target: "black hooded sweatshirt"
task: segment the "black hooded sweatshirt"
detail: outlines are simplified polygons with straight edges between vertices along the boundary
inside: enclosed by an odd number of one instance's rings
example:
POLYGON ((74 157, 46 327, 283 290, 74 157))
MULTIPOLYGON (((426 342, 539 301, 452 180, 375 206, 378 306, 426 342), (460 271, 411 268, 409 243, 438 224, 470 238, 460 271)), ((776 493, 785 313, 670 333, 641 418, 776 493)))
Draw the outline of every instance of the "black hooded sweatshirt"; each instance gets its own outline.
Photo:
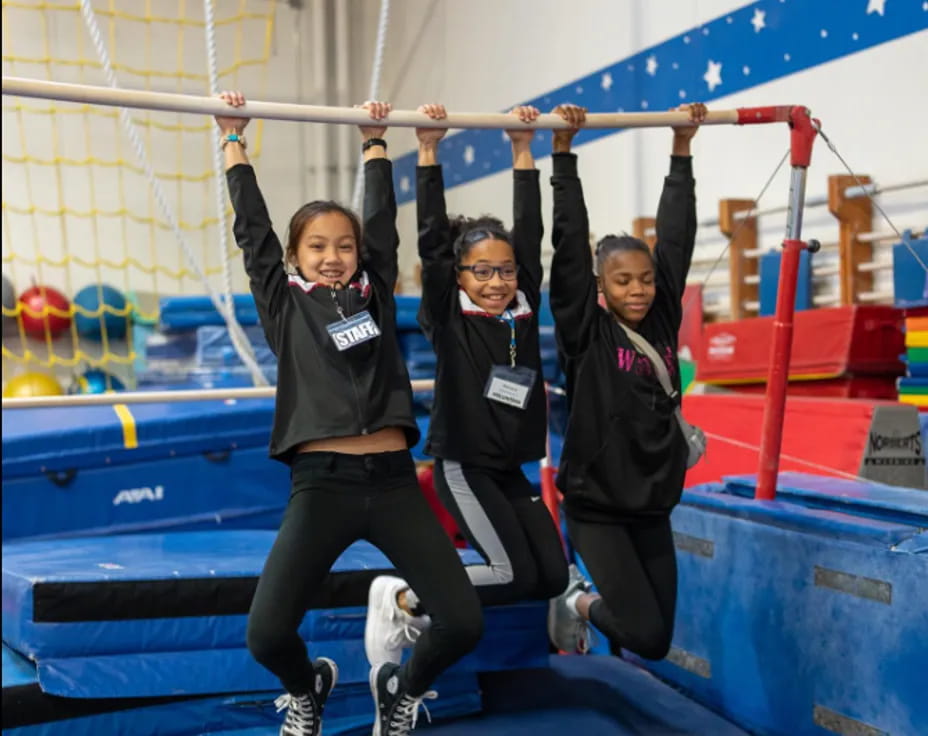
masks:
POLYGON ((434 347, 437 359, 435 394, 426 449, 434 457, 496 469, 513 469, 545 455, 546 424, 546 401, 539 346, 538 317, 542 271, 540 255, 543 225, 541 216, 538 170, 514 170, 512 243, 519 269, 517 297, 509 306, 516 330, 516 365, 534 369, 536 376, 524 410, 484 397, 484 390, 494 365, 509 366, 510 324, 476 306, 458 286, 453 248, 445 202, 441 166, 426 166, 417 168, 418 245, 422 266, 422 296, 418 323, 434 347))
POLYGON ((389 426, 404 429, 410 447, 418 442, 419 432, 413 415, 410 382, 396 334, 396 310, 393 294, 398 272, 397 251, 399 240, 395 225, 396 207, 392 178, 392 164, 384 158, 365 162, 365 187, 362 254, 364 267, 347 288, 335 290, 284 271, 282 246, 274 231, 251 165, 238 164, 227 171, 227 179, 235 216, 234 232, 238 246, 243 250, 245 266, 267 342, 278 359, 278 380, 270 456, 289 464, 298 445, 311 440, 372 434, 389 426), (340 352, 326 328, 366 309, 382 334, 340 352))
POLYGON ((555 249, 550 277, 551 299, 560 356, 567 378, 569 417, 557 483, 564 495, 566 511, 577 519, 590 521, 668 514, 680 499, 686 469, 687 445, 672 410, 679 403, 680 381, 676 338, 682 318, 682 296, 694 246, 696 229, 695 190, 691 157, 671 156, 670 173, 665 179, 657 216, 657 243, 654 250, 656 295, 652 306, 637 328, 664 359, 678 396, 672 401, 661 387, 647 356, 638 353, 610 311, 600 308, 589 240, 589 224, 574 154, 555 154, 553 164, 554 211, 553 242, 555 249))

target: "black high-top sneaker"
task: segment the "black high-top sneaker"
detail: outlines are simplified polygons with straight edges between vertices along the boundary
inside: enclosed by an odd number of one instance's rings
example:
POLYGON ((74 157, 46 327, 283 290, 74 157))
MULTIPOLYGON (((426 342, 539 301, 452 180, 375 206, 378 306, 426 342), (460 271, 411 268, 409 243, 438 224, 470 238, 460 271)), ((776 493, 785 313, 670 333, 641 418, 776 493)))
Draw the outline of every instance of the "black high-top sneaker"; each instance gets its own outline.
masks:
POLYGON ((313 662, 315 674, 312 690, 308 693, 300 695, 284 694, 275 700, 278 712, 287 709, 286 717, 278 736, 321 736, 322 724, 322 716, 326 700, 337 682, 339 669, 333 660, 326 658, 319 658, 313 662))
POLYGON ((428 691, 418 696, 413 696, 406 691, 400 677, 400 666, 391 662, 384 662, 373 667, 370 673, 370 685, 375 705, 376 718, 373 729, 373 736, 407 736, 416 726, 420 706, 425 708, 426 716, 430 719, 424 700, 437 698, 437 691, 428 691))

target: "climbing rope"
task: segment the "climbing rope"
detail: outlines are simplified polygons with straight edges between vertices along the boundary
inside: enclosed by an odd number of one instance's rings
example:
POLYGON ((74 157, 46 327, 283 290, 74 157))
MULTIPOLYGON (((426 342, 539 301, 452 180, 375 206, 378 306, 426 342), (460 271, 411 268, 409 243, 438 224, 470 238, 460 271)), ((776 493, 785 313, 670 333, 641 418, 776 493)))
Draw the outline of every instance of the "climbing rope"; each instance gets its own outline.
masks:
MULTIPOLYGON (((223 280, 223 294, 226 311, 224 316, 232 344, 238 356, 249 369, 255 386, 267 385, 267 381, 258 365, 253 348, 235 316, 232 281, 228 250, 228 230, 225 204, 227 198, 224 162, 221 147, 221 134, 217 126, 212 127, 212 154, 216 185, 214 189, 218 225, 220 258, 223 280)), ((210 94, 214 96, 219 94, 215 25, 212 0, 204 0, 205 38, 207 52, 210 94)))
MULTIPOLYGON (((368 100, 374 101, 378 98, 387 32, 389 24, 390 0, 381 0, 378 29, 373 60, 368 100)), ((364 171, 363 158, 359 161, 352 200, 352 208, 357 212, 361 207, 364 188, 364 171)))

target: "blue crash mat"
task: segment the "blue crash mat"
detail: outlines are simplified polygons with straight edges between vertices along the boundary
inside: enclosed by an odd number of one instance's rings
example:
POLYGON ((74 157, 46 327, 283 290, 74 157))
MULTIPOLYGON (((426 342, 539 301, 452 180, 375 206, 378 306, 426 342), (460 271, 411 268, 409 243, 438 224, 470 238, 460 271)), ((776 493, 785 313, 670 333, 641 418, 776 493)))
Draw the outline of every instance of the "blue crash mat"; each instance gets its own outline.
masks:
MULTIPOLYGON (((37 663, 37 673, 42 690, 47 693, 70 698, 153 697, 167 694, 191 696, 201 694, 243 692, 272 689, 279 686, 275 676, 255 662, 242 641, 239 647, 202 650, 144 652, 61 658, 40 658, 37 663)), ((452 673, 470 673, 510 669, 543 664, 548 651, 545 623, 546 607, 542 603, 511 608, 494 608, 487 611, 486 632, 478 648, 454 665, 452 673)), ((370 666, 364 652, 363 632, 354 638, 306 638, 312 656, 327 656, 338 663, 340 684, 367 683, 370 666)), ((364 609, 330 610, 320 613, 328 617, 359 620, 363 627, 364 609)), ((98 625, 98 631, 105 632, 105 627, 98 625)))
MULTIPOLYGON (((165 736, 229 730, 240 733, 248 731, 269 731, 276 733, 282 718, 272 703, 280 693, 279 685, 274 681, 269 690, 199 697, 182 696, 88 699, 51 696, 40 688, 35 666, 3 646, 3 733, 13 736, 93 736, 128 733, 138 736, 165 736)), ((367 683, 346 684, 341 680, 326 704, 326 733, 337 734, 370 722, 372 709, 371 697, 367 683)), ((455 673, 442 676, 435 686, 441 693, 441 698, 430 711, 439 718, 459 717, 480 711, 481 701, 476 675, 469 673, 455 673)))
MULTIPOLYGON (((206 325, 224 325, 225 321, 213 305, 209 297, 203 296, 176 296, 162 298, 159 305, 159 328, 164 331, 187 330, 206 325)), ((253 296, 249 293, 232 295, 236 320, 243 326, 258 324, 258 315, 253 296)))
MULTIPOLYGON (((484 675, 479 678, 483 698, 483 711, 479 716, 463 719, 443 720, 428 728, 421 718, 418 731, 436 736, 563 736, 567 734, 598 736, 748 736, 746 732, 683 695, 632 664, 613 657, 551 656, 550 667, 484 675)), ((228 729, 211 736, 278 736, 272 728, 243 730, 228 729)), ((342 733, 327 716, 325 723, 325 733, 342 733)), ((370 726, 370 717, 361 726, 370 726)), ((436 704, 442 703, 443 692, 436 704)), ((350 733, 368 733, 358 730, 350 733)))
MULTIPOLYGON (((274 407, 273 399, 228 402, 188 402, 133 405, 124 411, 130 412, 137 446, 128 446, 123 420, 112 407, 79 407, 3 411, 3 540, 144 532, 214 528, 277 528, 287 501, 290 468, 269 458, 267 449, 274 407)), ((423 440, 413 449, 414 457, 422 461, 428 417, 417 418, 423 440)))
POLYGON ((551 656, 549 668, 481 675, 480 683, 484 698, 484 712, 480 717, 441 725, 428 731, 438 736, 466 736, 477 733, 493 736, 528 734, 535 736, 562 736, 570 733, 603 736, 630 736, 660 734, 687 734, 705 736, 747 736, 746 732, 689 699, 640 668, 615 657, 581 656, 551 656))
MULTIPOLYGON (((838 478, 795 472, 780 472, 777 481, 777 498, 816 508, 823 508, 883 521, 928 527, 928 491, 870 482, 838 478)), ((723 479, 729 492, 743 496, 752 496, 757 485, 757 475, 728 476, 723 479)))
MULTIPOLYGON (((160 303, 160 326, 162 330, 169 331, 192 329, 206 325, 223 325, 224 321, 208 297, 196 296, 164 297, 160 303)), ((418 331, 417 315, 420 297, 412 295, 395 295, 398 330, 418 331)), ((233 296, 237 321, 243 325, 253 325, 258 323, 258 315, 252 294, 237 294, 233 296)))
MULTIPOLYGON (((3 545, 3 640, 15 650, 32 657, 64 656, 241 646, 244 642, 244 622, 257 580, 277 532, 267 530, 212 531, 130 535, 14 543, 3 545)), ((369 583, 378 574, 394 568, 379 550, 365 542, 357 542, 339 557, 316 601, 310 605, 314 609, 366 606, 369 583)), ((465 563, 480 560, 474 551, 462 551, 465 563)))
MULTIPOLYGON (((754 501, 752 489, 748 490, 736 484, 730 488, 723 484, 709 483, 685 489, 680 504, 711 512, 794 530, 843 538, 849 540, 883 547, 899 545, 919 533, 919 528, 911 524, 885 520, 855 513, 810 505, 784 498, 771 501, 754 501)), ((681 513, 678 506, 675 514, 681 513)))
MULTIPOLYGON (((43 689, 56 695, 89 697, 125 697, 258 690, 274 686, 244 648, 247 613, 258 576, 276 533, 240 530, 104 537, 40 542, 15 542, 3 546, 3 640, 16 650, 37 660, 43 689)), ((302 624, 299 634, 313 644, 315 654, 329 654, 340 661, 346 681, 363 681, 368 668, 363 651, 363 629, 368 588, 373 577, 393 570, 387 559, 371 545, 360 541, 347 550, 336 562, 302 624)), ((530 665, 547 652, 544 602, 492 608, 487 613, 487 635, 480 649, 461 665, 466 672, 530 665)), ((474 551, 461 551, 465 564, 480 560, 474 551)))
POLYGON ((147 459, 252 446, 268 447, 274 407, 273 398, 236 401, 176 402, 161 404, 135 404, 128 408, 133 418, 138 447, 127 447, 123 423, 112 406, 99 406, 23 409, 7 409, 2 412, 2 467, 4 479, 56 471, 108 466, 147 459))
POLYGON ((124 698, 76 699, 51 696, 41 689, 35 664, 17 654, 4 645, 2 649, 2 728, 5 736, 95 736, 102 734, 131 733, 138 736, 197 733, 206 726, 240 729, 265 726, 276 722, 272 701, 279 693, 279 685, 270 691, 207 697, 181 697, 176 695, 153 698, 124 698))

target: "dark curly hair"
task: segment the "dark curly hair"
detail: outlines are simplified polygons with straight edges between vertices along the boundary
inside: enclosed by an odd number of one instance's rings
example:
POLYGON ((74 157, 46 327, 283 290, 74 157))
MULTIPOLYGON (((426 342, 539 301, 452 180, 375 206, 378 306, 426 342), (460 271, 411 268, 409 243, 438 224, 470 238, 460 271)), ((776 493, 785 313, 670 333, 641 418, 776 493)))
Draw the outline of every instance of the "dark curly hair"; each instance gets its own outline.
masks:
POLYGON ((460 215, 450 219, 450 237, 453 243, 453 249, 455 260, 455 265, 459 265, 474 245, 488 239, 497 239, 512 245, 511 234, 505 227, 502 221, 490 215, 483 215, 473 218, 460 215))

